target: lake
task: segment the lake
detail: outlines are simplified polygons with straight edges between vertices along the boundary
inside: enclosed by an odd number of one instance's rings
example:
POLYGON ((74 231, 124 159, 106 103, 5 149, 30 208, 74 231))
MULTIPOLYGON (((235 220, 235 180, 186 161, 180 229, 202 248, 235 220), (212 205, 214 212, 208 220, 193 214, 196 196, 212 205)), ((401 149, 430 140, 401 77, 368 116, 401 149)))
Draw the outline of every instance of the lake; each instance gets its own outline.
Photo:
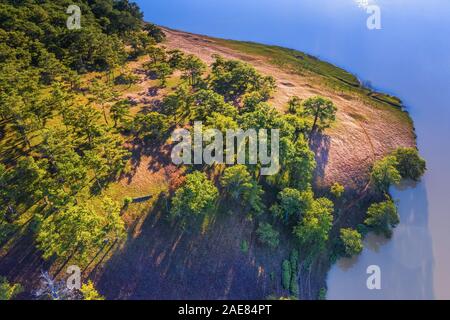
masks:
POLYGON ((366 25, 369 15, 361 4, 352 0, 165 0, 161 1, 137 1, 143 10, 148 21, 176 29, 218 37, 274 44, 297 49, 321 58, 354 73, 363 81, 369 81, 372 87, 397 96, 403 100, 415 123, 420 151, 427 161, 429 170, 421 183, 415 186, 403 186, 392 190, 393 197, 399 201, 401 222, 390 241, 369 235, 363 253, 355 259, 343 259, 334 266, 328 275, 328 299, 450 299, 450 193, 448 187, 450 180, 449 160, 450 154, 450 80, 450 0, 371 0, 369 4, 379 6, 381 13, 381 30, 369 30, 366 25), (381 290, 368 290, 366 284, 367 277, 366 270, 369 265, 378 265, 381 270, 381 290))

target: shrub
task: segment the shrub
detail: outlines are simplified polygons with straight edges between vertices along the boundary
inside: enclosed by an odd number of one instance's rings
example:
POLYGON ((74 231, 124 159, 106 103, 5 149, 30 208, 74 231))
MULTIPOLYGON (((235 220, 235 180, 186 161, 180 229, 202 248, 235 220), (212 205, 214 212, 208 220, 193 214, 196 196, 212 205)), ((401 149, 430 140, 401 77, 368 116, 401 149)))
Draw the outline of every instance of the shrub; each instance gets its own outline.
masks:
POLYGON ((245 254, 247 254, 249 250, 249 244, 247 240, 243 240, 241 244, 241 251, 245 254))
POLYGON ((327 293, 327 289, 325 288, 321 288, 318 295, 318 300, 326 300, 327 293))
POLYGON ((337 199, 341 198, 345 191, 345 187, 338 183, 335 183, 331 188, 330 192, 331 192, 336 199, 337 199))
POLYGON ((293 272, 296 272, 298 270, 299 264, 299 255, 298 250, 294 249, 295 250, 292 250, 290 257, 291 269, 292 267, 293 272))
POLYGON ((289 290, 290 289, 291 275, 291 265, 289 261, 288 260, 284 260, 282 266, 282 281, 283 287, 285 290, 289 290))
POLYGON ((125 197, 123 201, 124 205, 124 208, 126 208, 133 202, 133 198, 129 197, 125 197))
POLYGON ((296 96, 292 96, 294 97, 291 97, 288 103, 288 112, 291 114, 299 114, 301 110, 300 111, 302 104, 302 99, 296 96))
POLYGON ((291 277, 290 290, 291 294, 297 297, 299 294, 298 278, 297 274, 298 273, 293 271, 291 277))
POLYGON ((268 223, 261 223, 258 228, 256 232, 258 239, 261 243, 270 247, 271 248, 276 248, 279 244, 279 232, 273 229, 272 225, 268 223))

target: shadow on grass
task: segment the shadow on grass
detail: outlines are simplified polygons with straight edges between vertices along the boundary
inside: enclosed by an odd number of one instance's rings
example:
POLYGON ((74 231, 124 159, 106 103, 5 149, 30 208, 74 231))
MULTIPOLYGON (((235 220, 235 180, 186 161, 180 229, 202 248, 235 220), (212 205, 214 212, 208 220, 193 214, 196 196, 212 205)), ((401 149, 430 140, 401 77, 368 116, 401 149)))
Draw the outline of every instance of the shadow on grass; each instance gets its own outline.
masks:
MULTIPOLYGON (((127 241, 121 249, 117 251, 101 270, 97 270, 92 275, 100 292, 110 299, 263 299, 274 292, 275 288, 270 284, 269 273, 258 261, 272 261, 279 266, 279 261, 273 257, 273 252, 261 254, 255 246, 254 231, 254 223, 248 221, 242 213, 219 214, 208 220, 207 230, 202 232, 201 226, 197 226, 196 231, 183 230, 166 219, 166 201, 161 196, 156 202, 153 210, 141 221, 136 223, 127 241), (239 247, 244 239, 250 242, 250 251, 244 254, 239 247)), ((277 269, 274 273, 279 274, 277 269)))

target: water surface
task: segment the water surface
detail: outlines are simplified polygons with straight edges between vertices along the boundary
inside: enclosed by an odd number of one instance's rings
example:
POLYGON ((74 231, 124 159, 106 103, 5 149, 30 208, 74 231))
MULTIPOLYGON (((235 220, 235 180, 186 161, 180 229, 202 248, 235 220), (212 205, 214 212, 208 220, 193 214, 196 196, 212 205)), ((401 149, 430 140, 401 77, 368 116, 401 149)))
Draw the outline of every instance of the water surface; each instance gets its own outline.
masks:
POLYGON ((378 0, 369 2, 380 6, 382 15, 382 30, 367 30, 366 23, 369 14, 353 0, 177 0, 137 1, 143 9, 147 20, 173 28, 212 36, 274 44, 294 48, 322 58, 348 70, 378 89, 397 95, 404 101, 415 123, 420 151, 428 162, 428 173, 420 184, 413 188, 393 189, 393 196, 399 200, 401 223, 390 242, 369 236, 363 254, 352 261, 344 260, 335 265, 330 272, 328 280, 328 299, 424 299, 429 298, 450 299, 450 193, 448 189, 450 178, 449 162, 450 156, 450 57, 450 0, 378 0), (379 265, 382 272, 382 289, 370 291, 366 286, 366 269, 371 264, 379 265))

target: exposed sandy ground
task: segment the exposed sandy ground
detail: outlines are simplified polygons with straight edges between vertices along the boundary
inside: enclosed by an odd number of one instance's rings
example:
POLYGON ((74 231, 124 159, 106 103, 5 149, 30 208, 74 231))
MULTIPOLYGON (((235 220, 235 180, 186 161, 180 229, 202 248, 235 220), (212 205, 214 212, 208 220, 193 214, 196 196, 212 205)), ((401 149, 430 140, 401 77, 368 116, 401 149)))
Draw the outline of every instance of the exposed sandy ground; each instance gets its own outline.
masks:
POLYGON ((367 182, 368 170, 373 162, 400 146, 411 147, 415 146, 415 137, 412 127, 399 117, 399 111, 387 108, 376 108, 356 98, 337 93, 330 89, 319 85, 307 77, 285 71, 272 64, 264 57, 256 57, 221 46, 211 38, 168 29, 164 29, 168 39, 163 45, 169 49, 180 49, 188 53, 195 54, 208 64, 213 62, 212 54, 218 54, 230 59, 239 59, 251 64, 259 71, 264 74, 273 76, 277 81, 278 88, 272 101, 274 106, 280 110, 284 110, 290 97, 296 95, 303 99, 319 94, 329 98, 335 103, 338 108, 336 125, 326 132, 326 136, 316 144, 321 145, 316 149, 318 164, 316 179, 318 186, 329 186, 335 182, 339 182, 350 189, 359 189, 367 182))

